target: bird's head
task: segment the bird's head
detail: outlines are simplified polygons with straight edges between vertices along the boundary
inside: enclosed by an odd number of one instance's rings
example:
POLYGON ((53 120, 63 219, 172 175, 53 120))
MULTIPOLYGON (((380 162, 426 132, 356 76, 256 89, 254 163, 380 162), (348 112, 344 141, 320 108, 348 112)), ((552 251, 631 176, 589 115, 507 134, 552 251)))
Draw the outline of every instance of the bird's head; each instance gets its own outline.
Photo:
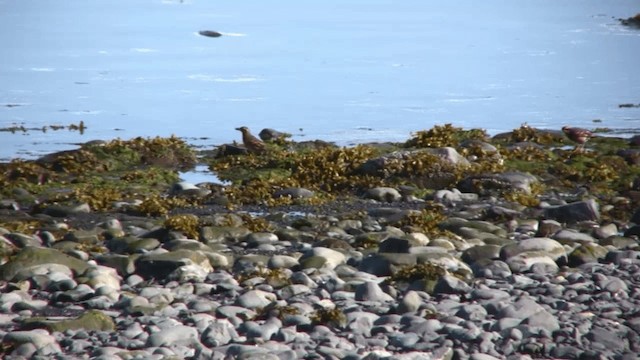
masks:
POLYGON ((249 129, 245 126, 241 126, 243 127, 236 128, 236 130, 241 131, 243 133, 245 133, 249 131, 249 129))

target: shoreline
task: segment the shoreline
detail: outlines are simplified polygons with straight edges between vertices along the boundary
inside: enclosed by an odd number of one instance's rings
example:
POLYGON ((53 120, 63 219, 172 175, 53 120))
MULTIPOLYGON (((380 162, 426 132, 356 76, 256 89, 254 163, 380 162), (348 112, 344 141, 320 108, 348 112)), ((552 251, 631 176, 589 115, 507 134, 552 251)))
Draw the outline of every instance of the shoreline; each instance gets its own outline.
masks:
POLYGON ((640 220, 637 210, 640 206, 640 149, 629 139, 593 137, 581 152, 559 131, 543 131, 524 126, 504 135, 489 137, 480 130, 441 126, 419 132, 403 143, 371 144, 340 148, 321 141, 294 142, 284 136, 267 143, 264 155, 247 154, 235 143, 214 151, 195 151, 180 138, 140 138, 93 144, 33 160, 0 164, 1 201, 0 330, 4 358, 52 356, 124 359, 135 356, 206 359, 241 358, 420 359, 633 358, 640 350, 640 220), (204 162, 227 184, 179 182, 178 173, 204 162))

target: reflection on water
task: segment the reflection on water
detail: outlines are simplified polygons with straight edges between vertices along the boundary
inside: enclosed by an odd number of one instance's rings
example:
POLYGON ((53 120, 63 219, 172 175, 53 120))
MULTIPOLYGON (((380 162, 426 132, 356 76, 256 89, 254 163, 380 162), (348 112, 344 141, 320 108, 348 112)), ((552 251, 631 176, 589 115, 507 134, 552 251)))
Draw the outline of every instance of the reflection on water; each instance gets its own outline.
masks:
POLYGON ((227 182, 221 180, 213 173, 209 170, 208 166, 204 165, 197 165, 194 169, 186 172, 180 172, 179 175, 181 180, 194 184, 204 183, 208 183, 227 184, 227 182))

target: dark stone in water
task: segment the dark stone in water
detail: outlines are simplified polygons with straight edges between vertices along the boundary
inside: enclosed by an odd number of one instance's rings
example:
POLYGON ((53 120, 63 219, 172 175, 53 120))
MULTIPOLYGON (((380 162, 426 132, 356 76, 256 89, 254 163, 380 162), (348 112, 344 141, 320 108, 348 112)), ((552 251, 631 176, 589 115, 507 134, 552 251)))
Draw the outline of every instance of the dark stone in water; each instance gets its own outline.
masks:
POLYGON ((289 137, 292 135, 287 133, 278 131, 270 128, 265 128, 259 133, 259 137, 264 141, 270 141, 289 137))
POLYGON ((206 37, 214 37, 212 38, 221 37, 222 35, 222 34, 218 32, 209 30, 201 30, 203 31, 199 31, 199 34, 206 37))

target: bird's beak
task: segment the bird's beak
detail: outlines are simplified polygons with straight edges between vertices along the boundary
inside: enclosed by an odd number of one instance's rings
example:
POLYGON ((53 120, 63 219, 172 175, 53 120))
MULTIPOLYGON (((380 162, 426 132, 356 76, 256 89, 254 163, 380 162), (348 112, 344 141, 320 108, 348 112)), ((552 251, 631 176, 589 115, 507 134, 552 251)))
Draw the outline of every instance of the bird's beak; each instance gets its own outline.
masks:
POLYGON ((241 128, 235 128, 235 130, 241 131, 241 128))

